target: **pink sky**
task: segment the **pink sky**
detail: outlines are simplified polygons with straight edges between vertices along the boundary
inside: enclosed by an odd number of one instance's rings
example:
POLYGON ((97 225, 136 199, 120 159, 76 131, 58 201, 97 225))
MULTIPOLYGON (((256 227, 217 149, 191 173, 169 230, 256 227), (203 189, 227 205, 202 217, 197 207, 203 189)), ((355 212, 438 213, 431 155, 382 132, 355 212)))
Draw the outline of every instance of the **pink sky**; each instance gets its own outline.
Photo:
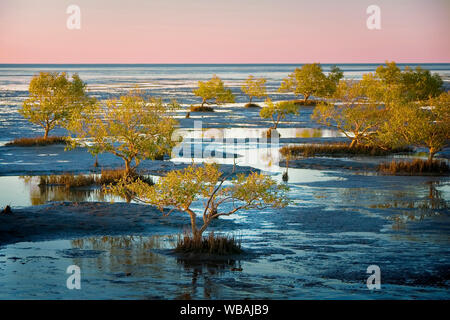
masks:
POLYGON ((383 62, 388 59, 400 62, 450 62, 450 1, 446 0, 317 0, 311 1, 291 0, 71 0, 0 0, 0 63, 250 63, 355 62, 383 62), (381 8, 381 30, 368 30, 366 26, 366 8, 373 3, 381 8), (81 30, 66 29, 66 9, 71 3, 81 7, 81 30))

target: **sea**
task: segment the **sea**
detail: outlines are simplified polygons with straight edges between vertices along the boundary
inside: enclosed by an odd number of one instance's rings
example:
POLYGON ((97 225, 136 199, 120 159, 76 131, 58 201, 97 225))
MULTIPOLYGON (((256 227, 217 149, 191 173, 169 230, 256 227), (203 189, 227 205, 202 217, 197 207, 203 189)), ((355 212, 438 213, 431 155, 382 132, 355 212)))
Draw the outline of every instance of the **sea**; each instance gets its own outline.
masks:
MULTIPOLYGON (((20 136, 29 134, 36 129, 19 115, 17 111, 28 95, 28 86, 32 77, 42 71, 53 72, 65 72, 70 75, 77 73, 87 84, 89 94, 99 99, 107 99, 117 97, 133 89, 138 88, 155 96, 159 96, 168 101, 175 99, 182 105, 188 105, 200 102, 198 98, 192 92, 200 81, 208 80, 214 74, 220 77, 235 95, 237 103, 246 103, 248 98, 241 92, 240 88, 244 80, 250 75, 257 77, 264 77, 268 80, 266 85, 268 94, 273 100, 280 100, 292 98, 291 94, 279 93, 277 91, 282 79, 302 64, 0 64, 0 141, 5 141, 20 136)), ((364 73, 374 72, 380 64, 321 64, 325 73, 329 72, 333 65, 337 65, 344 73, 344 78, 351 79, 360 79, 364 73)), ((434 73, 438 73, 444 79, 445 87, 450 89, 450 63, 426 63, 424 64, 397 64, 402 69, 408 66, 415 68, 419 66, 434 73)))

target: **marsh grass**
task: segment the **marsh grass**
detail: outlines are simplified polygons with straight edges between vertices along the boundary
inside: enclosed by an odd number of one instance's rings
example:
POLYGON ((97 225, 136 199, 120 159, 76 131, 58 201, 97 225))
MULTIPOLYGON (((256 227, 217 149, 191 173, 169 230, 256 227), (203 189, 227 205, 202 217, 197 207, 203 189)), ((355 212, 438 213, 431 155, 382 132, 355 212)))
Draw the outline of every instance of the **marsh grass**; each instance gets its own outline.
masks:
MULTIPOLYGON (((114 184, 120 180, 124 177, 124 169, 116 169, 114 170, 102 170, 100 175, 91 174, 89 175, 75 175, 72 173, 67 173, 60 175, 41 176, 40 179, 39 186, 64 186, 67 188, 75 188, 93 186, 103 186, 107 185, 114 184)), ((132 178, 138 178, 152 186, 153 182, 150 178, 136 174, 133 174, 132 178)))
POLYGON ((280 153, 284 156, 297 157, 311 157, 321 155, 325 155, 341 157, 354 156, 383 156, 396 153, 408 153, 412 152, 412 149, 408 147, 388 150, 382 149, 377 147, 361 145, 353 146, 351 149, 348 144, 340 143, 334 144, 316 144, 293 146, 285 146, 280 149, 280 153))
POLYGON ((424 160, 420 159, 416 159, 412 161, 400 161, 384 162, 379 165, 378 171, 385 174, 400 175, 425 175, 434 174, 441 175, 450 173, 450 168, 448 164, 444 161, 437 160, 429 161, 424 160))
POLYGON ((243 106, 246 108, 261 108, 258 104, 252 103, 248 103, 243 106))
POLYGON ((197 106, 191 105, 190 108, 190 112, 214 112, 214 109, 212 107, 206 106, 197 106))
POLYGON ((241 240, 237 239, 233 236, 215 236, 214 232, 210 232, 207 237, 195 237, 191 234, 186 231, 183 235, 179 235, 176 247, 174 252, 181 253, 194 253, 201 254, 224 255, 229 255, 242 253, 241 244, 241 240))
POLYGON ((19 146, 23 147, 42 146, 56 144, 64 144, 67 142, 67 138, 62 136, 52 136, 45 139, 43 137, 23 138, 19 138, 7 143, 6 145, 9 146, 19 146))
POLYGON ((297 106, 315 106, 321 101, 313 100, 307 100, 306 102, 303 100, 293 100, 292 102, 297 106))
POLYGON ((11 208, 8 204, 6 207, 5 205, 5 208, 1 210, 0 214, 11 214, 12 212, 11 208))

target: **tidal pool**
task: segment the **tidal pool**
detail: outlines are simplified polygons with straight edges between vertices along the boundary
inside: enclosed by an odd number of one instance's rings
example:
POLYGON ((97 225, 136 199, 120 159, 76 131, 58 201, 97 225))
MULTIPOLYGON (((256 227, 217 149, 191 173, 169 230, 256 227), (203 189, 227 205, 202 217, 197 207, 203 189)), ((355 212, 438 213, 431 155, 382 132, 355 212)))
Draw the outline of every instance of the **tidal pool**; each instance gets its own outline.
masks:
POLYGON ((24 207, 32 205, 41 205, 48 202, 61 201, 81 202, 82 201, 104 201, 108 202, 115 201, 124 201, 123 199, 104 193, 100 187, 92 188, 67 188, 63 186, 39 186, 39 176, 0 176, 0 203, 9 205, 13 207, 24 207))

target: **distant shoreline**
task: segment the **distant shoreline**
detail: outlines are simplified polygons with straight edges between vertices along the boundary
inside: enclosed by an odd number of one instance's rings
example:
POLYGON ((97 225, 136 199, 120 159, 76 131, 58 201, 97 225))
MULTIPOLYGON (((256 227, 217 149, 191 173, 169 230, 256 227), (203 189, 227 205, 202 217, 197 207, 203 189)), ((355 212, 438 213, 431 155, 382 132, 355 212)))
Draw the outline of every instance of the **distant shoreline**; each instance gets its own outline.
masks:
MULTIPOLYGON (((185 67, 200 66, 300 66, 309 62, 299 62, 297 63, 0 63, 0 67, 28 67, 51 66, 85 66, 90 67, 95 66, 102 67, 106 66, 121 67, 135 67, 158 66, 162 67, 169 66, 185 67)), ((384 64, 386 62, 357 63, 320 63, 324 66, 330 66, 334 65, 341 66, 376 66, 384 64)), ((441 65, 450 65, 450 62, 403 62, 401 63, 397 63, 398 66, 413 66, 422 65, 420 66, 428 65, 432 66, 441 65)))

